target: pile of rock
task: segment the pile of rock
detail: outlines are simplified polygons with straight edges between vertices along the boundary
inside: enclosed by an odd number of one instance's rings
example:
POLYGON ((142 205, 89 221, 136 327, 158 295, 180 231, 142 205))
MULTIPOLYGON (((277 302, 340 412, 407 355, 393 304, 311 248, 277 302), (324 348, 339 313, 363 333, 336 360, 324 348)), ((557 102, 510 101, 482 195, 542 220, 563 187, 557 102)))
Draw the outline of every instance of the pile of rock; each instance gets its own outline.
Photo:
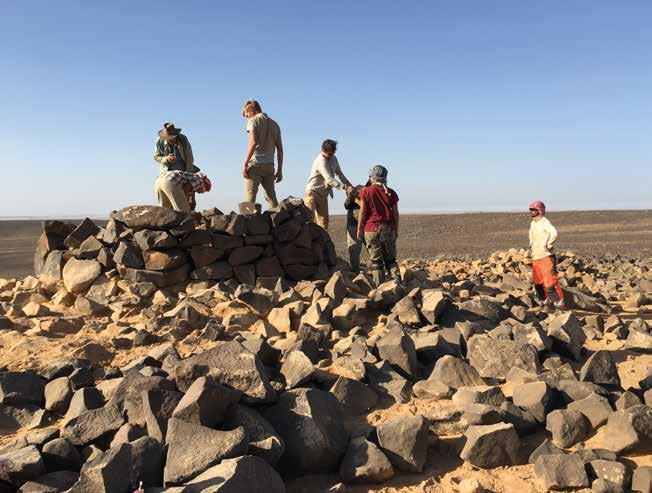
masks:
MULTIPOLYGON (((624 389, 611 350, 588 350, 591 342, 638 351, 652 351, 652 329, 643 318, 624 319, 610 301, 633 287, 628 272, 593 274, 596 283, 613 281, 613 291, 603 295, 565 277, 574 259, 563 269, 565 286, 588 311, 545 313, 536 303, 525 271, 514 258, 523 258, 523 252, 501 252, 488 261, 464 263, 443 258, 431 263, 403 265, 404 286, 391 281, 375 288, 366 275, 337 270, 326 280, 268 283, 266 275, 250 283, 197 279, 181 289, 162 289, 152 280, 126 273, 147 271, 122 263, 122 280, 104 276, 72 283, 61 268, 66 291, 44 278, 0 282, 0 330, 55 338, 61 335, 50 328, 64 326, 87 300, 108 310, 83 320, 100 338, 104 332, 120 333, 61 361, 49 362, 31 371, 0 371, 0 434, 20 433, 0 450, 0 491, 128 492, 142 481, 148 492, 283 492, 296 476, 330 474, 345 483, 383 482, 398 474, 422 472, 441 450, 432 446, 440 434, 464 436, 460 457, 479 469, 532 463, 535 476, 545 490, 593 487, 593 491, 649 491, 652 486, 652 467, 637 468, 625 456, 646 451, 652 437, 652 376, 624 389), (381 407, 410 402, 417 398, 444 401, 444 410, 422 415, 399 415, 373 426, 359 418, 381 407), (115 354, 123 354, 137 347, 139 356, 120 368, 111 364, 115 354), (527 445, 538 432, 548 434, 532 454, 527 445), (588 438, 606 437, 598 449, 584 445, 588 438)), ((126 240, 137 242, 139 215, 127 216, 123 210, 112 223, 130 225, 126 240)), ((82 244, 75 247, 76 262, 85 262, 82 244)), ((650 263, 632 263, 649 277, 650 263)), ((220 216, 205 215, 204 219, 214 229, 220 216)), ((158 229, 172 235, 183 223, 158 229)), ((103 249, 108 242, 109 227, 101 234, 103 249)), ((82 329, 70 321, 68 334, 82 329)), ((343 485, 333 485, 332 491, 344 491, 343 485)))
POLYGON ((101 228, 88 218, 78 225, 53 221, 44 222, 35 257, 35 275, 54 282, 62 280, 69 292, 76 293, 85 291, 102 272, 114 273, 125 279, 140 282, 150 282, 160 288, 195 280, 210 280, 221 281, 234 279, 243 284, 255 284, 258 278, 288 278, 294 281, 316 278, 327 278, 337 262, 334 246, 325 230, 311 221, 311 212, 299 201, 295 203, 289 199, 282 202, 277 210, 263 213, 225 215, 215 208, 193 215, 153 206, 132 206, 113 213, 105 228, 101 228))

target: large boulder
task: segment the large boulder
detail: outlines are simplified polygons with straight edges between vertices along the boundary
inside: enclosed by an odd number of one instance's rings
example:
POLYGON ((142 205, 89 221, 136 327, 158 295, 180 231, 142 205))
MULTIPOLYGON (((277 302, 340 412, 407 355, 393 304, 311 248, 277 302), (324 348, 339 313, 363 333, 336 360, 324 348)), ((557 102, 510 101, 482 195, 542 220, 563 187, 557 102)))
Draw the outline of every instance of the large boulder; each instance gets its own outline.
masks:
POLYGON ((45 465, 37 448, 33 445, 32 445, 10 452, 4 455, 0 455, 0 488, 3 482, 9 483, 18 486, 26 482, 45 474, 46 470, 45 465))
POLYGON ((438 359, 432 372, 428 380, 436 381, 446 385, 451 388, 456 389, 467 386, 483 385, 484 382, 476 369, 461 359, 448 355, 446 355, 438 359))
POLYGON ((589 483, 584 463, 580 457, 576 454, 557 454, 553 455, 543 455, 539 456, 535 463, 535 474, 537 478, 547 490, 559 490, 581 488, 589 487, 589 483))
POLYGON ((267 403, 276 400, 276 394, 269 381, 266 370, 258 357, 246 349, 239 343, 234 340, 209 350, 192 356, 179 363, 178 367, 186 367, 196 365, 208 367, 217 370, 211 373, 220 383, 243 392, 242 400, 246 403, 267 403))
POLYGON ((42 405, 44 400, 44 396, 46 381, 39 376, 29 371, 19 372, 5 372, 0 372, 0 403, 13 406, 30 405, 28 404, 42 405))
POLYGON ((94 458, 88 460, 81 469, 79 480, 67 493, 107 493, 122 492, 127 493, 131 484, 131 476, 129 473, 131 466, 132 459, 131 454, 131 445, 127 443, 123 443, 99 454, 94 458))
POLYGON ((222 425, 223 431, 232 430, 242 427, 245 429, 249 443, 248 453, 263 459, 273 466, 279 461, 283 454, 285 449, 285 445, 283 440, 273 427, 258 411, 246 406, 237 404, 230 407, 222 425))
POLYGON ((263 413, 285 442, 286 450, 279 464, 280 469, 291 475, 336 471, 341 459, 347 448, 349 435, 344 427, 339 403, 332 394, 316 389, 305 389, 301 388, 283 392, 276 403, 263 413))
POLYGON ((586 335, 582 329, 582 324, 573 312, 567 312, 554 316, 547 326, 547 335, 553 339, 553 350, 557 345, 557 349, 567 352, 579 361, 581 359, 582 349, 586 339, 586 335))
POLYGON ((391 463, 383 452, 373 443, 362 437, 358 437, 352 439, 340 466, 340 475, 345 483, 382 483, 390 479, 394 476, 394 469, 391 463))
POLYGON ((505 379, 507 374, 514 366, 532 373, 537 373, 539 365, 538 352, 535 347, 529 344, 510 340, 497 340, 485 335, 474 335, 468 342, 467 355, 471 364, 478 372, 480 376, 501 379, 505 379))
POLYGON ((98 277, 101 272, 101 265, 95 260, 79 260, 75 258, 71 258, 65 265, 62 273, 64 284, 67 290, 72 293, 80 293, 88 289, 98 277))
POLYGON ((599 350, 589 357, 581 369, 580 376, 580 380, 594 383, 600 385, 612 385, 620 387, 620 378, 611 351, 599 350))
POLYGON ((377 427, 378 442, 381 448, 395 467, 402 471, 409 472, 421 472, 425 464, 428 447, 428 421, 422 416, 402 416, 386 421, 377 427))
POLYGON ((123 416, 119 409, 116 405, 108 405, 104 407, 87 411, 77 417, 73 418, 65 424, 61 431, 62 438, 67 438, 73 445, 83 446, 93 441, 110 432, 118 430, 124 422, 123 416))
POLYGON ((186 422, 172 417, 169 422, 166 440, 168 447, 167 458, 164 473, 165 486, 181 484, 193 478, 207 469, 225 459, 237 457, 246 453, 248 445, 247 437, 244 428, 238 428, 232 431, 219 431, 196 424, 186 422))
POLYGON ((635 449, 652 438, 652 409, 645 405, 636 405, 623 410, 614 412, 609 416, 605 431, 605 436, 609 438, 603 443, 603 448, 619 453, 635 449))
POLYGON ((513 424, 499 423, 491 425, 470 426, 465 433, 467 440, 460 457, 475 466, 482 468, 491 468, 516 465, 519 461, 520 441, 513 424))
POLYGON ((222 423, 225 415, 229 407, 238 402, 241 396, 241 392, 225 386, 210 377, 200 377, 192 384, 176 407, 172 415, 175 418, 213 428, 222 423))
POLYGON ((418 378, 419 368, 414 343, 401 327, 394 327, 385 335, 377 341, 376 345, 380 358, 387 361, 399 372, 409 378, 414 379, 418 378))

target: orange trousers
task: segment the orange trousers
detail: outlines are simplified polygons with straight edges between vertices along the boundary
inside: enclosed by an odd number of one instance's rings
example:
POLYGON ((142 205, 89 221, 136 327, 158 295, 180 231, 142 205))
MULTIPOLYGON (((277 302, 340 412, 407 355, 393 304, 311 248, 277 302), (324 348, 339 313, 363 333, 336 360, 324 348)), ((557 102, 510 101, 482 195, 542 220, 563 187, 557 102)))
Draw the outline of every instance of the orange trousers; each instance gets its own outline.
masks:
POLYGON ((540 259, 532 261, 532 270, 533 280, 535 285, 542 285, 545 289, 545 294, 547 300, 550 296, 550 292, 555 291, 560 300, 564 299, 563 291, 559 283, 555 264, 550 256, 540 259))

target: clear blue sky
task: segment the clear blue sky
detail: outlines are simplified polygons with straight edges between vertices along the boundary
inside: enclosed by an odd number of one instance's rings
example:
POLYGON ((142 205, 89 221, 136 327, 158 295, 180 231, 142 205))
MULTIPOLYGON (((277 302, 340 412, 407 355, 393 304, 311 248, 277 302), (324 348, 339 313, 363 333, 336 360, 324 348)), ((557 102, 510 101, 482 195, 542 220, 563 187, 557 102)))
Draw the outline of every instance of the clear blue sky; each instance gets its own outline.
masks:
MULTIPOLYGON (((340 144, 338 155, 346 175, 354 182, 365 182, 367 169, 376 162, 388 165, 390 184, 398 191, 403 211, 525 209, 532 198, 542 198, 550 209, 652 208, 652 1, 434 1, 260 2, 79 0, 75 1, 5 1, 0 16, 0 142, 2 169, 0 215, 107 215, 110 210, 137 203, 155 203, 153 184, 159 170, 151 158, 157 131, 165 121, 174 121, 191 138, 197 162, 213 180, 214 190, 200 197, 199 206, 231 210, 242 198, 241 166, 246 144, 245 122, 240 112, 243 101, 254 96, 282 128, 286 152, 285 177, 278 194, 302 196, 309 169, 323 138, 335 138, 340 144)), ((341 192, 331 207, 341 211, 341 192)))

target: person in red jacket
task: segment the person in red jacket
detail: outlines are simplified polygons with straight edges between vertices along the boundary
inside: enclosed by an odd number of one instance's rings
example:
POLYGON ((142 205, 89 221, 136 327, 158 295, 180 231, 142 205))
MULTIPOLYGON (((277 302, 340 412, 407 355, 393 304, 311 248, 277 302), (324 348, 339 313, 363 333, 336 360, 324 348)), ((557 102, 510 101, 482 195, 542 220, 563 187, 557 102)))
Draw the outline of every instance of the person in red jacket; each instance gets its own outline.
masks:
POLYGON ((388 171, 385 167, 378 165, 370 169, 369 176, 371 183, 360 191, 359 198, 361 202, 357 230, 357 237, 365 242, 372 265, 372 274, 374 282, 378 286, 385 281, 385 268, 399 284, 401 282, 400 271, 396 261, 396 241, 399 229, 398 194, 392 189, 387 187, 387 179, 388 171))

